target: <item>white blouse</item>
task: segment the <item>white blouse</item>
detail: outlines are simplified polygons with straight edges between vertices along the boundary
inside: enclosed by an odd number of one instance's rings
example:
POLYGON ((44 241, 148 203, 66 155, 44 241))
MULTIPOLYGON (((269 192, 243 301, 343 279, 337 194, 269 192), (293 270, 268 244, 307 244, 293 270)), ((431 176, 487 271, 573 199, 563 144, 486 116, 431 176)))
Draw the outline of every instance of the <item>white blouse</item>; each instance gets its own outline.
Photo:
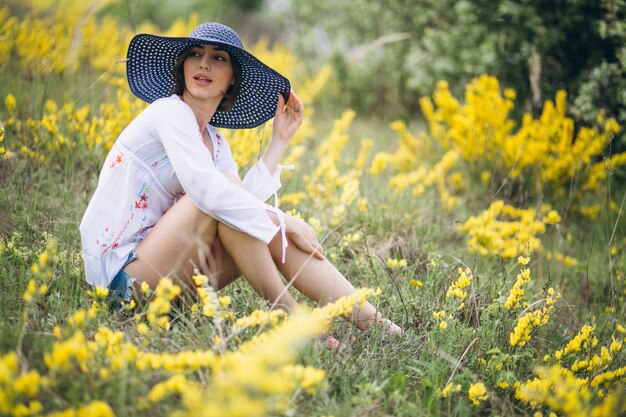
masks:
POLYGON ((95 192, 81 221, 80 228, 86 277, 89 284, 107 287, 122 267, 130 254, 162 216, 182 195, 187 194, 199 209, 219 221, 268 243, 280 229, 266 214, 272 208, 263 203, 280 188, 279 168, 273 177, 261 159, 244 176, 243 189, 232 183, 223 173, 238 175, 236 164, 226 141, 214 127, 206 125, 213 144, 213 156, 204 144, 192 109, 174 95, 154 101, 128 125, 115 142, 104 163, 95 192))

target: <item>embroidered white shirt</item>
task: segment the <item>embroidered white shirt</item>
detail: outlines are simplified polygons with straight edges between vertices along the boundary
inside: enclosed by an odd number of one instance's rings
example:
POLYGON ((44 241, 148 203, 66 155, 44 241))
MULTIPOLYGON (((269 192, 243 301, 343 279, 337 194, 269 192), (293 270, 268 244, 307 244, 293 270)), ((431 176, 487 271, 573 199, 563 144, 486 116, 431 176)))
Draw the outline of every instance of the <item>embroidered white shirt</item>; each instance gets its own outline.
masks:
POLYGON ((80 228, 87 283, 107 287, 122 267, 130 254, 162 216, 182 195, 187 194, 198 208, 219 221, 268 243, 281 227, 274 224, 266 213, 272 208, 263 202, 275 194, 281 185, 279 178, 280 169, 272 176, 261 159, 244 176, 242 189, 228 180, 223 173, 239 175, 227 142, 214 127, 206 126, 213 144, 213 156, 204 144, 193 112, 189 106, 174 95, 154 101, 134 119, 120 135, 105 160, 95 192, 81 221, 80 228))

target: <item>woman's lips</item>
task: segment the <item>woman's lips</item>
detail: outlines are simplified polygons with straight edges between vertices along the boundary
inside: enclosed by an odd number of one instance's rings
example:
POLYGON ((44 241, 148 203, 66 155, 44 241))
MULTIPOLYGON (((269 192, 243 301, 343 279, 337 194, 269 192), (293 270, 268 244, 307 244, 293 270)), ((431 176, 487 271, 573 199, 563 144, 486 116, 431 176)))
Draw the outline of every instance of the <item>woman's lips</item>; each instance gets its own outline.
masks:
POLYGON ((203 75, 196 75, 193 77, 196 82, 197 83, 201 85, 209 85, 212 81, 211 79, 203 75))

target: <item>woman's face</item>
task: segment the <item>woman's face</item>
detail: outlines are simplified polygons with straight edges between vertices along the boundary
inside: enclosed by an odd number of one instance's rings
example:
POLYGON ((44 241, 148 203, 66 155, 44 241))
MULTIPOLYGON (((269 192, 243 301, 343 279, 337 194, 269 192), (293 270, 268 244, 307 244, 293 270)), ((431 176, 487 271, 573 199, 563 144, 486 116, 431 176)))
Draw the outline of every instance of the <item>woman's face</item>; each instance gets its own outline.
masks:
POLYGON ((212 45, 201 45, 203 46, 193 47, 190 52, 183 65, 185 84, 186 89, 185 94, 189 94, 196 99, 213 101, 217 105, 222 99, 229 87, 234 81, 234 74, 230 56, 228 52, 220 49, 212 45))

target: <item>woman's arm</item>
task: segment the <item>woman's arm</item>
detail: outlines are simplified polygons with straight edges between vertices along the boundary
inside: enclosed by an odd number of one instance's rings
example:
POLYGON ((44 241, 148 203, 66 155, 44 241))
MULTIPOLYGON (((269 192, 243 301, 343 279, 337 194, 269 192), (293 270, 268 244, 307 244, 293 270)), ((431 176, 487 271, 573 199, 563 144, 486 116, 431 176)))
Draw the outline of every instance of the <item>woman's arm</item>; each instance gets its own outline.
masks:
MULTIPOLYGON (((271 142, 263 157, 245 174, 242 184, 244 188, 262 201, 266 201, 270 196, 274 195, 281 186, 279 164, 288 146, 291 139, 303 121, 303 105, 293 90, 286 105, 282 95, 278 95, 278 102, 271 142)), ((235 176, 238 177, 237 168, 227 143, 224 143, 221 155, 222 161, 221 171, 225 174, 230 174, 229 178, 237 183, 235 176)), ((213 134, 220 135, 215 130, 213 134)))

